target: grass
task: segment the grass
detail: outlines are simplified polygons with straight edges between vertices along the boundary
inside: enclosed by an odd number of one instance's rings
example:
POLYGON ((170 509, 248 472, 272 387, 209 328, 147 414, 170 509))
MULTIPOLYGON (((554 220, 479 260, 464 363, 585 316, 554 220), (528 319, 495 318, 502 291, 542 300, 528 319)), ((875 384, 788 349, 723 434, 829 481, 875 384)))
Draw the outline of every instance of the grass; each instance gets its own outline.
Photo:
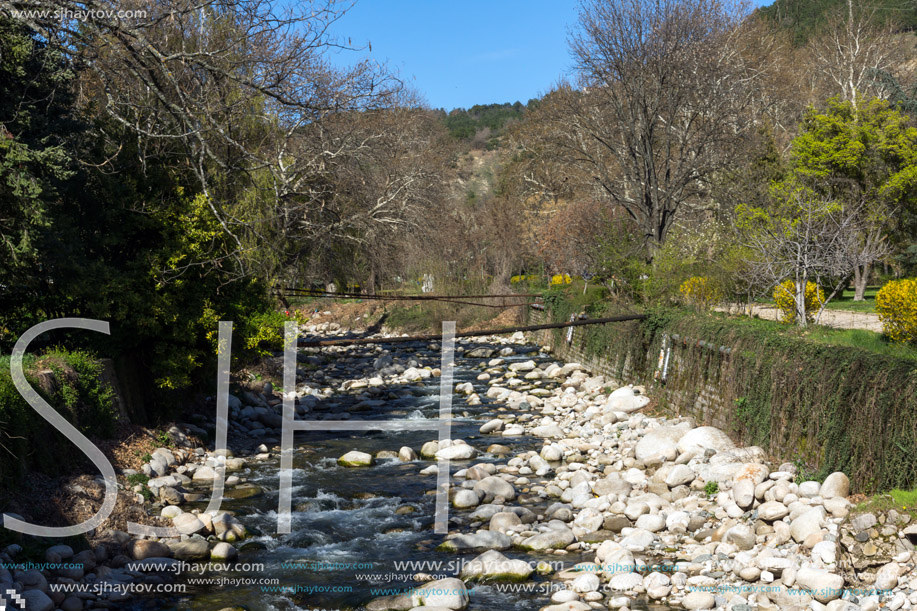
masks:
POLYGON ((873 352, 892 357, 917 360, 917 349, 904 344, 897 344, 889 341, 883 335, 871 331, 855 329, 836 329, 818 326, 813 326, 802 332, 802 335, 820 343, 864 349, 873 352))
POLYGON ((810 325, 803 329, 795 326, 780 322, 756 318, 741 317, 733 319, 743 324, 757 326, 764 333, 775 330, 787 336, 804 338, 811 341, 829 345, 861 349, 886 356, 917 361, 917 348, 904 344, 898 344, 891 342, 880 333, 857 329, 839 329, 817 325, 810 325))
POLYGON ((917 517, 917 489, 913 490, 894 489, 886 493, 877 494, 856 505, 854 509, 857 512, 880 512, 894 509, 899 512, 904 512, 909 514, 913 517, 917 517))
POLYGON ((826 309, 869 313, 875 313, 875 296, 881 287, 867 287, 864 296, 864 301, 854 301, 854 290, 850 289, 844 290, 842 294, 837 296, 827 305, 826 309))
MULTIPOLYGON (((873 286, 866 289, 863 301, 854 301, 855 290, 851 289, 846 289, 840 294, 834 297, 826 306, 827 310, 858 312, 865 313, 875 313, 875 296, 881 287, 873 286)), ((754 304, 765 306, 774 306, 773 299, 767 298, 762 298, 755 301, 754 304)))

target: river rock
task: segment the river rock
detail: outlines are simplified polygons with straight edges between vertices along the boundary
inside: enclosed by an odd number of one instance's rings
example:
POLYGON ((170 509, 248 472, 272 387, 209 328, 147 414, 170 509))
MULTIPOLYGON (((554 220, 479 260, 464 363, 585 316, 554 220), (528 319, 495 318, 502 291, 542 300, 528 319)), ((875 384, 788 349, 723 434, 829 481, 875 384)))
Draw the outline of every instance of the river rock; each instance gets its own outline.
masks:
POLYGON ((365 605, 366 611, 406 611, 414 608, 410 596, 403 594, 397 595, 384 596, 374 599, 365 605))
POLYGON ((473 447, 467 444, 461 443, 455 443, 445 448, 440 449, 435 453, 436 459, 447 460, 467 460, 473 458, 477 453, 473 447))
POLYGON ((635 456, 637 460, 645 461, 651 457, 660 455, 666 456, 669 461, 677 455, 677 444, 690 428, 689 422, 678 425, 659 427, 650 431, 640 439, 635 448, 635 456))
POLYGON ((705 426, 692 429, 689 431, 678 441, 677 448, 680 453, 684 453, 696 448, 705 449, 712 449, 718 452, 726 451, 734 449, 735 445, 726 433, 719 429, 714 427, 705 426))
POLYGON ((598 590, 601 584, 598 576, 592 573, 585 573, 573 580, 569 587, 569 588, 575 592, 582 593, 594 592, 598 590))
POLYGON ((751 507, 755 499, 755 487, 766 479, 769 473, 769 469, 765 465, 754 463, 750 463, 745 465, 734 475, 732 493, 733 499, 738 506, 743 509, 747 509, 751 507))
POLYGON ((217 478, 218 476, 217 472, 209 466, 204 465, 197 468, 192 476, 192 480, 197 482, 206 481, 211 481, 217 478))
POLYGON ((413 590, 411 594, 412 602, 417 606, 421 606, 425 608, 434 607, 443 607, 447 609, 456 610, 465 608, 469 602, 468 591, 462 579, 448 578, 433 581, 413 590))
POLYGON ((369 466, 373 464, 374 460, 371 454, 355 450, 353 450, 340 457, 337 461, 339 465, 351 468, 369 466))
POLYGON ((477 482, 473 487, 474 492, 483 498, 483 502, 488 503, 492 502, 496 497, 501 497, 506 501, 512 501, 517 496, 514 488, 511 484, 500 478, 495 476, 489 476, 477 482))
POLYGON ((696 477, 694 471, 689 467, 685 465, 675 465, 669 472, 665 479, 665 484, 670 488, 674 488, 680 485, 686 485, 693 481, 696 477))
POLYGON ((800 497, 811 498, 819 496, 820 488, 819 482, 809 480, 811 481, 805 481, 800 484, 798 488, 800 497))
POLYGON ((824 499, 829 499, 837 497, 847 497, 850 490, 850 484, 849 479, 843 472, 834 472, 827 477, 821 486, 818 494, 824 499))
POLYGON ((207 540, 199 537, 192 537, 184 541, 179 541, 169 542, 168 546, 172 552, 173 557, 177 559, 186 561, 203 559, 209 557, 210 552, 207 540))
POLYGON ((723 539, 725 542, 735 544, 741 550, 749 550, 754 547, 756 538, 753 530, 744 524, 738 524, 727 530, 723 539))
POLYGON ((792 537, 796 542, 800 543, 804 542, 807 537, 820 531, 824 523, 826 515, 825 508, 818 506, 807 510, 792 521, 790 525, 790 533, 792 537))
POLYGON ((596 551, 596 562, 601 568, 603 573, 608 577, 612 577, 620 573, 633 573, 636 569, 636 562, 633 553, 614 540, 605 540, 596 551))
POLYGON ((688 593, 681 604, 688 610, 701 610, 714 608, 715 604, 715 599, 714 595, 708 592, 696 591, 688 593))
POLYGON ((545 460, 551 462, 557 462, 563 460, 563 451, 558 447, 553 445, 549 445, 542 448, 540 452, 540 456, 545 460))
POLYGON ((504 424, 503 420, 499 419, 492 419, 480 427, 479 432, 483 434, 487 434, 499 431, 503 428, 504 424))
POLYGON ((455 493, 452 502, 453 506, 460 509, 464 509, 474 507, 478 505, 480 501, 478 494, 471 490, 465 489, 458 489, 455 493))
POLYGON ((898 585, 898 579, 901 573, 900 567, 897 563, 893 562, 882 566, 876 574, 876 578, 874 583, 874 587, 879 590, 891 590, 898 585))
POLYGON ((496 581, 521 581, 527 579, 534 570, 530 564, 522 560, 508 558, 496 550, 491 550, 482 554, 463 566, 460 576, 462 580, 471 580, 486 579, 496 581))
POLYGON ((489 530, 503 533, 511 527, 521 524, 522 522, 519 516, 513 512, 502 511, 494 514, 490 519, 489 526, 489 530))
POLYGON ((510 537, 502 533, 489 531, 481 531, 477 533, 461 534, 453 538, 447 539, 440 544, 437 549, 450 552, 472 550, 502 550, 509 549, 513 543, 510 537))
POLYGON ((173 518, 173 524, 181 534, 192 534, 200 531, 204 528, 204 524, 196 515, 189 513, 183 513, 173 518))
POLYGON ((238 552, 236 548, 230 544, 225 542, 218 542, 213 548, 210 553, 210 557, 212 561, 219 562, 230 561, 235 560, 238 556, 238 552))
POLYGON ((222 541, 232 542, 246 538, 248 534, 247 530, 243 524, 236 518, 227 512, 220 512, 212 518, 212 523, 215 535, 222 541))
MULTIPOLYGON (((24 609, 31 611, 50 611, 55 608, 54 603, 50 597, 41 590, 24 590, 20 595, 25 604, 24 609)), ((19 609, 18 604, 13 608, 19 609)), ((2 595, 7 596, 5 590, 2 595)))
POLYGON ((841 597, 844 579, 840 576, 821 569, 811 568, 802 568, 797 571, 796 578, 796 582, 799 587, 807 589, 811 591, 811 596, 816 600, 823 604, 841 597))
POLYGON ((620 592, 632 591, 642 586, 643 580, 639 573, 619 573, 610 579, 608 587, 615 591, 620 592))
POLYGON ((128 551, 135 560, 144 560, 148 558, 161 557, 171 557, 172 554, 168 546, 163 543, 156 541, 141 539, 131 541, 128 547, 128 551))
POLYGON ((417 460, 417 455, 412 448, 405 446, 400 448, 398 455, 398 458, 403 462, 409 462, 417 460))
POLYGON ((761 504, 757 509, 759 518, 767 522, 772 522, 780 520, 789 514, 789 511, 783 503, 776 501, 768 501, 761 504))
POLYGON ((671 584, 671 580, 668 575, 658 572, 654 572, 647 575, 643 580, 643 584, 649 598, 656 600, 661 599, 669 595, 672 589, 671 584))
POLYGON ((539 611, 590 611, 593 609, 587 603, 577 600, 550 605, 542 608, 539 611))
POLYGON ((632 489, 632 485, 623 479, 619 475, 615 474, 608 477, 595 481, 592 485, 593 493, 599 496, 603 496, 611 494, 615 494, 625 496, 629 495, 632 489))
POLYGON ((537 534, 524 540, 519 544, 522 549, 537 551, 542 550, 564 548, 574 542, 575 537, 571 530, 563 528, 537 534))
POLYGON ((556 425, 544 425, 542 426, 536 427, 531 431, 534 436, 542 438, 564 438, 566 435, 560 427, 556 425))

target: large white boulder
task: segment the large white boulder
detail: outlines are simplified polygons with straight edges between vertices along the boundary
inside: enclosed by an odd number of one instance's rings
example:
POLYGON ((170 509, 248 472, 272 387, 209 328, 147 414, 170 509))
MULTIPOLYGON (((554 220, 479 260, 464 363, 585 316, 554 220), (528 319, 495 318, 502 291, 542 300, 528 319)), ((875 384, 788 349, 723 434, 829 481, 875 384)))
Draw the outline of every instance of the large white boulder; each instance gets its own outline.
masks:
POLYGON ((677 445, 679 452, 683 453, 695 449, 700 448, 701 450, 712 449, 718 452, 726 451, 734 449, 735 445, 726 433, 716 427, 705 426, 693 429, 685 434, 679 441, 677 445))

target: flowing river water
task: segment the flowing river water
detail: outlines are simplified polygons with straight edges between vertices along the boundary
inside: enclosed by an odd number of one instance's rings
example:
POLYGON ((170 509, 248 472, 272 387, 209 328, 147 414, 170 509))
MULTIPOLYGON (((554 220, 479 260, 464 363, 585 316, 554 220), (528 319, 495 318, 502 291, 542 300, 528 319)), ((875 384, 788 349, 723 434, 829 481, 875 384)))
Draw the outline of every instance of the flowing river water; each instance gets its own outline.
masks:
MULTIPOLYGON (((274 447, 268 460, 249 463, 240 475, 263 490, 250 498, 225 499, 222 508, 233 512, 255 535, 241 544, 237 568, 219 571, 202 570, 190 576, 220 581, 223 585, 189 586, 186 595, 161 602, 166 609, 218 610, 222 609, 273 610, 361 609, 378 596, 423 585, 412 578, 420 572, 440 577, 456 577, 460 566, 481 552, 447 553, 434 549, 446 536, 433 534, 436 475, 418 473, 437 461, 421 459, 405 463, 396 458, 378 460, 371 467, 347 468, 337 465, 337 458, 354 449, 373 454, 408 446, 418 452, 424 443, 438 438, 435 431, 297 432, 294 459, 292 533, 276 534, 280 458, 274 447)), ((369 400, 358 391, 340 392, 324 399, 305 417, 320 419, 358 418, 363 420, 436 419, 439 413, 439 377, 430 377, 419 382, 385 387, 369 400)), ((503 404, 467 405, 465 394, 453 395, 452 437, 463 439, 482 452, 472 461, 450 461, 452 473, 480 462, 504 462, 520 451, 541 449, 544 440, 527 436, 505 437, 480 434, 479 427, 487 420, 507 413, 503 404), (511 454, 500 457, 483 451, 495 442, 512 448, 511 454)), ((503 584, 475 584, 468 608, 473 611, 535 609, 549 604, 550 592, 562 584, 534 572, 524 589, 503 584)), ((464 357, 461 350, 486 345, 457 343, 453 383, 471 382, 483 399, 488 382, 476 380, 489 359, 464 357)), ((414 360, 421 366, 439 367, 441 355, 437 345, 403 344, 392 351, 396 363, 414 360)), ((340 350, 331 361, 338 374, 369 364, 380 354, 371 348, 340 350)), ((510 549, 503 554, 529 562, 543 560, 568 567, 594 558, 594 553, 544 554, 527 553, 510 549)), ((556 361, 533 346, 515 345, 505 361, 534 360, 540 364, 556 361)), ((450 532, 475 530, 468 516, 472 511, 450 508, 450 532)), ((536 499, 526 506, 536 512, 557 499, 536 499)), ((534 384, 550 390, 557 381, 543 379, 534 384)), ((632 609, 648 608, 639 601, 631 601, 632 609)), ((532 484, 542 479, 531 474, 532 484)))

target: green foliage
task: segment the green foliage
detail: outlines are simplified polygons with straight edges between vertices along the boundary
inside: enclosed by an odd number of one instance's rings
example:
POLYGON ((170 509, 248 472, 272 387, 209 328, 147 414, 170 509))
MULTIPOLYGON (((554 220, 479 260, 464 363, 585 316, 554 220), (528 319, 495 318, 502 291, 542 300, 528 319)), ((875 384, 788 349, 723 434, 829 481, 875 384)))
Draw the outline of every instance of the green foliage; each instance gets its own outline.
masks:
POLYGON ((150 478, 143 473, 137 472, 139 473, 134 473, 127 476, 127 481, 131 486, 138 485, 146 485, 150 478))
POLYGON ((246 361, 275 346, 279 331, 268 330, 268 325, 283 326, 270 304, 265 282, 246 280, 239 260, 224 257, 228 237, 213 215, 210 200, 188 186, 194 182, 189 169, 184 174, 166 166, 167 154, 161 156, 162 165, 152 162, 140 165, 136 142, 117 125, 98 119, 81 123, 72 118, 77 113, 68 89, 72 76, 60 59, 46 51, 40 39, 0 18, 0 78, 6 95, 0 102, 0 113, 10 137, 0 139, 0 241, 5 251, 14 253, 12 264, 0 266, 0 350, 8 350, 25 329, 43 320, 71 315, 110 321, 111 337, 78 331, 54 337, 69 347, 90 347, 107 356, 125 355, 140 370, 150 372, 153 381, 146 390, 159 405, 166 405, 168 393, 212 382, 218 321, 235 321, 234 357, 246 361), (120 140, 121 152, 107 147, 100 131, 120 140), (200 263, 210 259, 220 260, 219 267, 200 263), (92 167, 105 161, 104 172, 92 167), (80 159, 86 163, 78 166, 68 160, 80 159))
POLYGON ((157 436, 157 440, 161 446, 166 447, 174 447, 174 443, 172 439, 166 431, 160 431, 157 436))
MULTIPOLYGON (((83 434, 96 437, 106 437, 113 434, 116 417, 112 402, 112 389, 100 382, 101 367, 91 354, 81 351, 71 351, 55 348, 40 356, 24 355, 23 368, 27 381, 46 401, 83 434), (54 377, 53 384, 47 376, 42 382, 38 374, 43 371, 51 371, 54 377)), ((87 461, 81 452, 32 409, 14 386, 10 369, 10 356, 0 358, 0 488, 14 484, 27 470, 36 469, 51 473, 57 473, 87 461)))
POLYGON ((801 459, 797 458, 793 462, 796 469, 796 475, 794 480, 797 485, 807 481, 819 480, 824 478, 819 478, 818 473, 811 468, 810 465, 801 459))
POLYGON ((718 494, 719 490, 718 482, 714 481, 709 481, 705 483, 704 491, 708 498, 711 498, 718 494))
MULTIPOLYGON (((758 9, 757 14, 789 30, 796 45, 803 46, 820 27, 826 24, 830 15, 846 8, 847 0, 776 0, 773 4, 758 9)), ((917 28, 917 7, 908 0, 876 0, 869 3, 870 10, 874 10, 875 20, 881 21, 892 19, 902 30, 912 30, 917 28)))
POLYGON ((675 226, 656 254, 651 265, 635 267, 634 271, 639 273, 640 299, 647 304, 672 305, 686 301, 698 307, 710 307, 735 291, 730 283, 731 249, 735 247, 734 241, 730 240, 725 226, 718 222, 709 222, 691 229, 681 226, 675 226), (704 295, 686 295, 682 289, 688 289, 685 283, 693 278, 703 278, 705 283, 704 295))
POLYGON ((44 42, 7 18, 0 16, 0 114, 0 245, 3 263, 0 267, 0 345, 22 325, 30 325, 40 321, 40 316, 30 304, 29 296, 48 287, 47 269, 41 263, 42 236, 52 225, 51 217, 60 206, 59 191, 62 182, 73 176, 72 157, 67 147, 80 128, 69 112, 73 97, 67 86, 71 75, 58 54, 49 50, 44 42))
POLYGON ((443 122, 452 137, 458 140, 471 140, 477 134, 486 128, 493 137, 499 135, 508 123, 519 120, 525 115, 526 107, 519 102, 512 104, 507 103, 499 104, 475 105, 468 109, 455 109, 447 114, 444 113, 443 122))
POLYGON ((867 201, 898 203, 913 198, 917 189, 917 128, 910 125, 908 117, 891 107, 887 101, 875 98, 858 100, 856 106, 850 102, 831 99, 824 113, 809 108, 801 126, 801 133, 793 142, 792 154, 794 179, 813 186, 831 197, 839 197, 850 189, 852 183, 867 201))

